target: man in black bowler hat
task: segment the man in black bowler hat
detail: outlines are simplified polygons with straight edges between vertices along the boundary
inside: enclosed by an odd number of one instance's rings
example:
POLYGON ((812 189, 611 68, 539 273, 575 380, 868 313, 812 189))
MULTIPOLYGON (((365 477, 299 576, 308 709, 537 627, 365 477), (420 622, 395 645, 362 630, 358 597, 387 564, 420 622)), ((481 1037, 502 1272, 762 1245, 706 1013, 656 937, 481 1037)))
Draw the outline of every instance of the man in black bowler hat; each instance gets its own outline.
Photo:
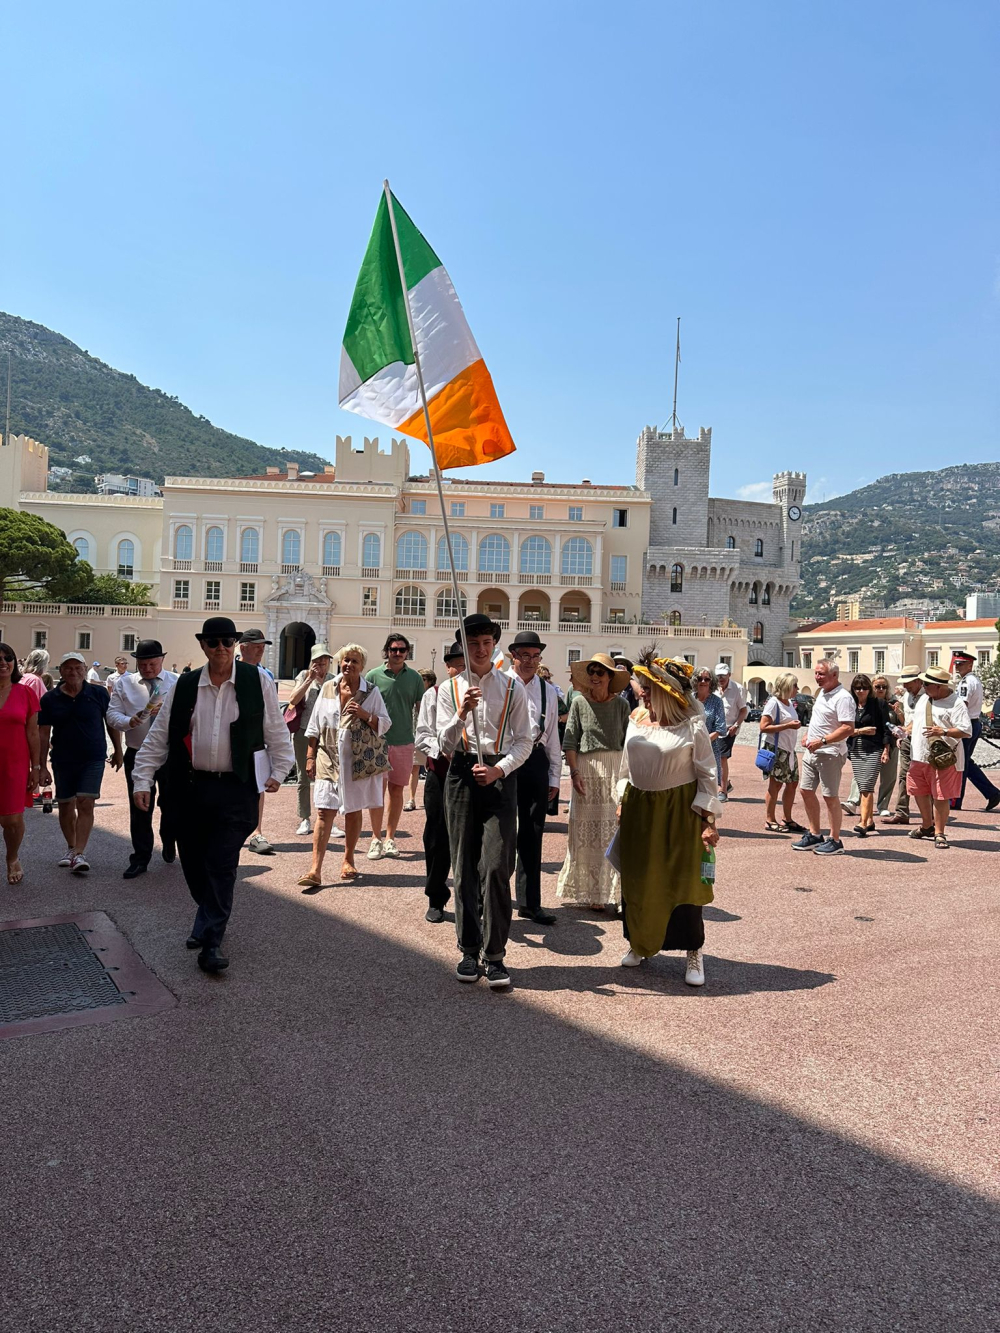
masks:
POLYGON ((469 654, 465 670, 445 683, 437 697, 437 731, 441 752, 451 759, 446 786, 446 816, 455 880, 456 927, 462 958, 456 971, 459 981, 476 982, 484 970, 490 989, 508 988, 511 978, 503 962, 511 918, 510 880, 514 865, 517 813, 516 772, 531 753, 531 733, 526 698, 520 681, 495 669, 493 659, 499 628, 487 615, 473 614, 463 620, 469 654), (473 713, 478 724, 483 759, 477 757, 473 713))
POLYGON ((164 862, 171 863, 176 859, 175 838, 171 825, 169 809, 165 799, 166 767, 153 774, 149 807, 143 810, 133 801, 133 772, 137 754, 151 728, 156 716, 169 696, 177 679, 176 673, 163 669, 164 651, 158 639, 142 639, 132 654, 136 663, 136 671, 121 673, 114 678, 107 716, 109 725, 123 733, 125 741, 124 768, 128 791, 132 852, 122 878, 134 879, 146 872, 154 851, 153 803, 159 787, 160 829, 164 862))
POLYGON ((517 773, 517 851, 515 883, 519 916, 543 925, 554 924, 557 916, 541 907, 541 873, 542 847, 547 809, 551 800, 558 796, 562 766, 562 756, 558 733, 558 694, 537 675, 545 645, 534 631, 520 631, 508 647, 512 665, 507 674, 517 679, 524 688, 528 707, 532 744, 531 752, 517 773))
POLYGON ((184 876, 198 909, 187 947, 200 950, 197 963, 204 972, 218 973, 230 965, 220 949, 231 911, 241 846, 256 825, 259 790, 276 791, 292 766, 293 749, 273 685, 259 667, 235 660, 238 632, 229 617, 207 618, 198 637, 207 664, 179 678, 140 749, 133 769, 134 801, 139 808, 149 810, 153 777, 165 763, 168 770, 167 799, 171 812, 184 876))

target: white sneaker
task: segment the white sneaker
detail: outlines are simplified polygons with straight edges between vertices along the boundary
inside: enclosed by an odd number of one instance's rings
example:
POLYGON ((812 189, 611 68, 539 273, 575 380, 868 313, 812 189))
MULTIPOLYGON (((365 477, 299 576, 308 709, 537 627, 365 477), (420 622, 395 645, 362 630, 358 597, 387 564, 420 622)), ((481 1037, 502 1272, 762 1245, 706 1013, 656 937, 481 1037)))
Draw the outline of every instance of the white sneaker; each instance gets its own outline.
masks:
POLYGON ((842 804, 842 808, 847 812, 856 817, 859 811, 859 807, 857 803, 845 801, 842 804))
POLYGON ((397 857, 400 855, 393 838, 387 838, 384 843, 383 853, 387 857, 397 857))
POLYGON ((305 818, 301 822, 296 831, 296 835, 308 835, 312 833, 312 825, 309 818, 305 818))
POLYGON ((705 978, 702 950, 688 950, 685 977, 686 984, 693 986, 704 986, 705 978))
POLYGON ((408 801, 403 808, 405 812, 412 812, 416 810, 415 802, 411 801, 408 801))
POLYGON ((69 867, 71 866, 75 856, 75 852, 68 848, 66 852, 58 862, 58 867, 69 867))
POLYGON ((85 856, 81 853, 74 856, 70 865, 70 872, 76 875, 82 875, 89 872, 90 866, 85 856))
POLYGON ((340 838, 346 838, 346 831, 335 823, 332 825, 331 832, 332 836, 340 838))
POLYGON ((273 846, 260 834, 253 834, 249 840, 247 845, 249 850, 262 855, 273 854, 274 850, 273 846))
POLYGON ((892 812, 888 809, 878 811, 878 818, 888 818, 892 812))
POLYGON ((385 853, 384 845, 381 839, 376 838, 372 838, 367 854, 367 859, 374 860, 382 859, 385 853))
POLYGON ((621 960, 621 966, 631 968, 638 967, 644 961, 642 957, 635 953, 630 948, 621 960))

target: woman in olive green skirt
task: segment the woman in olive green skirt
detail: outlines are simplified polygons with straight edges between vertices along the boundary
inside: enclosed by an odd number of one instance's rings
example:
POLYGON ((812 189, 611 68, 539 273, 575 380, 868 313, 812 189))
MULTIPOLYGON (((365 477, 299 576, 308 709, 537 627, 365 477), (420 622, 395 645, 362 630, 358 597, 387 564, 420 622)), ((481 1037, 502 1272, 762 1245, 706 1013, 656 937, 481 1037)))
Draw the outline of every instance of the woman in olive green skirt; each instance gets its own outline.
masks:
POLYGON ((692 697, 690 663, 660 658, 634 670, 650 683, 650 726, 629 725, 623 752, 619 784, 621 798, 619 844, 624 932, 630 946, 621 964, 632 968, 662 950, 681 949, 687 952, 685 981, 692 985, 704 985, 702 907, 713 900, 712 885, 702 880, 703 853, 717 844, 716 816, 720 811, 715 760, 703 713, 692 697))

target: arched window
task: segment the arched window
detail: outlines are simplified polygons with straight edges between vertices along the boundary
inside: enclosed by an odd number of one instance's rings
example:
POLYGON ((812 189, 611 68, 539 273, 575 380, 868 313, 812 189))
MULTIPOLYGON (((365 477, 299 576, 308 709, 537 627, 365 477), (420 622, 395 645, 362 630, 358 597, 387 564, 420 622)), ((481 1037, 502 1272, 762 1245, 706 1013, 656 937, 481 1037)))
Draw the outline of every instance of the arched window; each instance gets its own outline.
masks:
POLYGON ((672 510, 672 524, 675 525, 677 524, 677 512, 678 512, 675 506, 672 510))
POLYGON ((749 596, 749 606, 757 606, 759 601, 759 584, 754 583, 751 588, 749 596))
POLYGON ((479 560, 478 567, 480 572, 501 573, 510 573, 510 545, 507 539, 499 534, 491 534, 480 541, 479 548, 479 560))
POLYGON ((683 592, 683 586, 684 568, 682 564, 677 563, 672 566, 670 576, 670 588, 671 592, 683 592))
POLYGON ((436 599, 435 615, 439 618, 447 618, 457 620, 460 614, 464 619, 467 612, 467 600, 464 592, 460 592, 460 611, 456 604, 454 590, 450 588, 445 588, 438 592, 436 599))
POLYGON ((135 550, 133 540, 123 539, 118 543, 117 552, 117 572, 119 577, 129 579, 133 578, 135 550))
POLYGON ((207 561, 220 562, 224 560, 224 535, 222 527, 214 526, 208 529, 206 535, 206 546, 205 557, 207 561))
POLYGON ((672 626, 678 626, 682 624, 682 616, 680 610, 675 610, 670 613, 669 618, 669 624, 672 626))
POLYGON ((732 550, 736 549, 737 543, 735 537, 731 535, 728 535, 726 541, 726 550, 732 550))
POLYGON ((363 557, 362 561, 364 569, 379 569, 381 562, 381 544, 379 535, 374 533, 367 533, 363 541, 363 557))
POLYGON ((323 562, 324 568, 339 568, 341 561, 341 537, 339 532, 329 532, 324 535, 323 550, 323 562))
POLYGON ((257 563, 259 558, 259 531, 255 528, 247 528, 241 534, 241 550, 240 559, 242 563, 257 563))
POLYGON ((395 599, 395 616, 420 617, 426 615, 426 600, 424 592, 415 585, 405 585, 396 592, 395 599))
MULTIPOLYGON (((469 572, 470 547, 467 538, 459 533, 451 533, 451 548, 456 572, 469 572)), ((443 536, 438 540, 436 567, 438 571, 445 571, 449 570, 447 542, 443 536)))
POLYGON ((191 526, 185 524, 178 527, 175 531, 175 544, 174 555, 175 559, 188 561, 192 560, 193 544, 193 532, 191 526))
POLYGON ((764 588, 762 593, 761 604, 764 606, 771 606, 771 591, 772 585, 768 584, 764 588))
POLYGON ((396 554, 396 565, 397 569, 420 570, 424 572, 427 568, 428 546, 427 540, 423 533, 415 531, 402 533, 397 541, 396 554))
POLYGON ((752 636, 752 641, 755 643, 762 643, 764 640, 764 627, 762 622, 756 622, 753 627, 752 636))
POLYGON ((73 545, 80 560, 90 561, 90 545, 87 538, 82 536, 74 539, 73 545))
POLYGON ((758 538, 755 542, 755 548, 754 553, 755 557, 762 557, 764 553, 764 546, 762 538, 758 538))
POLYGON ((285 531, 282 540, 282 554, 281 561, 282 565, 299 566, 301 553, 301 536, 297 529, 285 531))
POLYGON ((673 477, 673 483, 676 487, 679 483, 679 469, 675 467, 673 477))
POLYGON ((565 542, 562 548, 561 561, 561 574, 580 577, 592 576, 593 571, 593 548, 591 543, 588 539, 581 537, 574 537, 565 542))
POLYGON ((550 575, 552 564, 552 550, 550 542, 542 536, 531 536, 521 543, 519 561, 519 568, 521 573, 539 575, 550 575))

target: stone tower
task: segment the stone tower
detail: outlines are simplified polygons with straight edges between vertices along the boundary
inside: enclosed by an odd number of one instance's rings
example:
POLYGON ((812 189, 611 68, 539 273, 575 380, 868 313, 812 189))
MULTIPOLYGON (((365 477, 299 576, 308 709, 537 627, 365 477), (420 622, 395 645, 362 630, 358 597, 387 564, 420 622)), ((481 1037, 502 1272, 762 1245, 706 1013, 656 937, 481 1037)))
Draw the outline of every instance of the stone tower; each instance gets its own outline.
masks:
POLYGON ((802 512, 807 486, 806 474, 802 472, 783 471, 773 475, 772 495, 775 503, 781 506, 783 535, 783 564, 791 577, 798 582, 801 556, 801 535, 803 520, 802 512))
POLYGON ((686 437, 682 427, 674 431, 663 432, 646 425, 637 440, 636 482, 639 488, 648 491, 652 499, 649 543, 651 548, 668 547, 704 547, 707 540, 709 476, 711 456, 711 428, 700 428, 697 440, 686 437))

